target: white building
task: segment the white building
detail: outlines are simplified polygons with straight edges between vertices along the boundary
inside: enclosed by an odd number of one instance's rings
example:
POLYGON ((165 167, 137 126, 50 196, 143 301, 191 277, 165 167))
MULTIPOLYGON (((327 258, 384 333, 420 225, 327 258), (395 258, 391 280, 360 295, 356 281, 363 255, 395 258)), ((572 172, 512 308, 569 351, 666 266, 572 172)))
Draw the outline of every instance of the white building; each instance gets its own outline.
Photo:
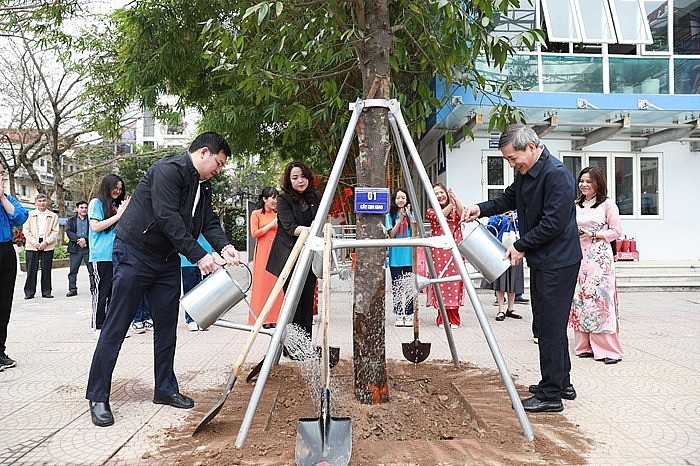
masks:
MULTIPOLYGON (((549 31, 549 42, 532 50, 521 49, 507 64, 502 73, 511 78, 519 89, 513 93, 513 104, 523 110, 527 124, 533 127, 549 150, 569 167, 574 177, 586 166, 598 166, 607 173, 609 196, 615 200, 620 210, 625 235, 635 238, 642 260, 700 260, 700 243, 687 240, 700 230, 700 218, 692 201, 700 199, 700 66, 700 0, 600 0, 578 8, 579 1, 538 0, 535 7, 524 4, 498 23, 497 30, 504 35, 511 35, 524 28, 543 27, 549 31)), ((432 180, 439 181, 452 188, 466 205, 497 196, 513 179, 513 172, 497 150, 499 132, 488 132, 489 102, 482 94, 474 97, 471 90, 457 87, 448 89, 436 79, 435 90, 437 96, 448 95, 448 103, 436 112, 435 120, 420 145, 421 156, 432 180), (453 136, 453 148, 445 144, 447 132, 453 136), (473 132, 474 139, 469 138, 467 128, 473 132)))

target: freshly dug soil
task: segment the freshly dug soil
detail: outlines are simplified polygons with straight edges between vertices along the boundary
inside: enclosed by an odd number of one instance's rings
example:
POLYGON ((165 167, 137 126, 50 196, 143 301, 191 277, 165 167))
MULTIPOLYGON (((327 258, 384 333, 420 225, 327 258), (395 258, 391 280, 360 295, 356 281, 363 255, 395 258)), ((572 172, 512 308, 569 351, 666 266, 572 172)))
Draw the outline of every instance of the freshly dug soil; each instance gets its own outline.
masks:
MULTIPOLYGON (((352 465, 432 465, 495 464, 510 465, 533 464, 586 464, 583 455, 593 443, 559 413, 541 413, 529 415, 535 434, 533 443, 526 440, 498 372, 474 367, 464 363, 457 370, 451 361, 430 361, 415 365, 405 361, 388 361, 389 403, 363 406, 354 399, 352 361, 342 360, 332 371, 331 412, 333 416, 350 417, 352 422, 352 465)), ((285 361, 273 369, 268 379, 250 431, 242 448, 237 449, 234 444, 252 392, 253 385, 244 381, 248 372, 243 371, 221 411, 197 436, 190 436, 204 414, 220 399, 222 388, 191 394, 199 402, 183 427, 171 430, 157 457, 182 465, 234 464, 239 465, 294 465, 297 423, 300 418, 314 418, 319 416, 320 399, 318 386, 309 388, 302 372, 308 373, 308 367, 285 361)), ((526 387, 517 386, 522 399, 529 396, 526 387)))

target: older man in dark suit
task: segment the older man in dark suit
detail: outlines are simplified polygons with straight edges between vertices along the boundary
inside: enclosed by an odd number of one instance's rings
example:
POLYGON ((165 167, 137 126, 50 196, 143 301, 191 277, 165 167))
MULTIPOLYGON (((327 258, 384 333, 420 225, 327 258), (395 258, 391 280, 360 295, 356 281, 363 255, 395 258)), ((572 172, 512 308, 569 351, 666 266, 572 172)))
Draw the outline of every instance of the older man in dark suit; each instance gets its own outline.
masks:
POLYGON ((533 331, 539 339, 539 353, 541 376, 540 383, 529 388, 535 395, 523 401, 524 410, 532 412, 557 412, 563 410, 562 398, 575 399, 576 393, 570 381, 571 365, 568 350, 567 323, 577 276, 582 257, 578 236, 574 203, 575 195, 575 181, 568 169, 543 146, 533 129, 521 124, 508 126, 500 137, 499 148, 509 165, 517 170, 514 182, 498 198, 472 206, 464 212, 463 218, 468 221, 478 218, 517 209, 520 215, 519 222, 520 238, 506 252, 513 265, 519 264, 525 256, 531 270, 530 283, 533 314, 533 331))

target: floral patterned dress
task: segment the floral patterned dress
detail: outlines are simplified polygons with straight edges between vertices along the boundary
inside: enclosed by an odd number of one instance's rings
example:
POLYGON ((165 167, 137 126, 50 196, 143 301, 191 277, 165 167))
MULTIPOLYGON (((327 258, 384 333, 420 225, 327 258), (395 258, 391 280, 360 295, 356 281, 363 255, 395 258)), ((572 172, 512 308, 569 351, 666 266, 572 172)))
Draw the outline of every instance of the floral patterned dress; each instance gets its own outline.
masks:
POLYGON ((607 199, 595 208, 591 208, 596 200, 584 201, 583 206, 576 205, 578 229, 588 232, 602 233, 603 239, 592 239, 587 235, 582 235, 580 239, 583 256, 570 312, 569 323, 573 329, 581 332, 592 333, 613 334, 618 332, 618 309, 616 279, 613 256, 610 242, 620 237, 622 232, 618 208, 611 199, 607 199))
MULTIPOLYGON (((459 271, 454 261, 450 262, 453 253, 448 249, 436 248, 431 248, 431 254, 434 264, 436 272, 442 277, 459 275, 459 271), (449 261, 449 266, 445 269, 449 261)), ((457 308, 464 305, 464 285, 462 281, 453 281, 439 284, 445 307, 448 308, 457 308)), ((460 226, 460 220, 455 209, 454 208, 446 218, 450 231, 458 245, 462 240, 462 232, 460 226)), ((430 224, 431 228, 431 236, 441 236, 443 233, 433 208, 427 208, 426 217, 430 224)), ((427 288, 427 306, 431 306, 437 309, 438 304, 433 285, 427 288)))

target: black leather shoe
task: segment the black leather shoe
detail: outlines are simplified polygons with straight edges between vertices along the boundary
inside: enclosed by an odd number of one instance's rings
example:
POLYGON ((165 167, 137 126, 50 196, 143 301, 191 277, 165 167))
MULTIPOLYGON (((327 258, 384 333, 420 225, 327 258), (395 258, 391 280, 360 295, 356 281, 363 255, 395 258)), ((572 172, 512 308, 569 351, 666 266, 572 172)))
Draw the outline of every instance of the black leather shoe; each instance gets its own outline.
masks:
POLYGON ((517 304, 525 304, 530 302, 530 300, 526 298, 517 298, 513 301, 517 304))
POLYGON ((90 410, 91 414, 91 418, 94 425, 102 427, 110 426, 114 424, 114 420, 109 403, 107 402, 97 402, 89 401, 90 410))
POLYGON ((24 299, 27 300, 32 299, 35 297, 33 296, 25 296, 24 299))
POLYGON ((591 352, 584 352, 577 354, 577 357, 582 358, 593 358, 594 356, 595 355, 591 352))
POLYGON ((167 396, 154 396, 153 403, 158 404, 164 404, 169 405, 176 408, 187 409, 194 407, 194 401, 190 398, 186 396, 179 393, 175 393, 167 396))
POLYGON ((77 291, 70 291, 65 295, 68 297, 78 296, 77 295, 77 291))
POLYGON ((619 361, 619 359, 608 358, 604 358, 604 363, 609 365, 612 364, 617 364, 619 361))
POLYGON ((515 319, 522 319, 522 316, 514 312, 514 310, 507 310, 505 313, 506 317, 512 318, 515 319))
POLYGON ((43 298, 53 298, 55 297, 51 294, 46 294, 48 295, 42 295, 43 298))
MULTIPOLYGON (((561 390, 561 399, 572 400, 576 399, 577 394, 572 384, 568 386, 561 390)), ((528 386, 528 392, 535 394, 539 386, 536 384, 528 386)))
POLYGON ((525 411, 530 412, 561 412, 564 408, 561 400, 541 401, 534 396, 521 401, 525 411))

